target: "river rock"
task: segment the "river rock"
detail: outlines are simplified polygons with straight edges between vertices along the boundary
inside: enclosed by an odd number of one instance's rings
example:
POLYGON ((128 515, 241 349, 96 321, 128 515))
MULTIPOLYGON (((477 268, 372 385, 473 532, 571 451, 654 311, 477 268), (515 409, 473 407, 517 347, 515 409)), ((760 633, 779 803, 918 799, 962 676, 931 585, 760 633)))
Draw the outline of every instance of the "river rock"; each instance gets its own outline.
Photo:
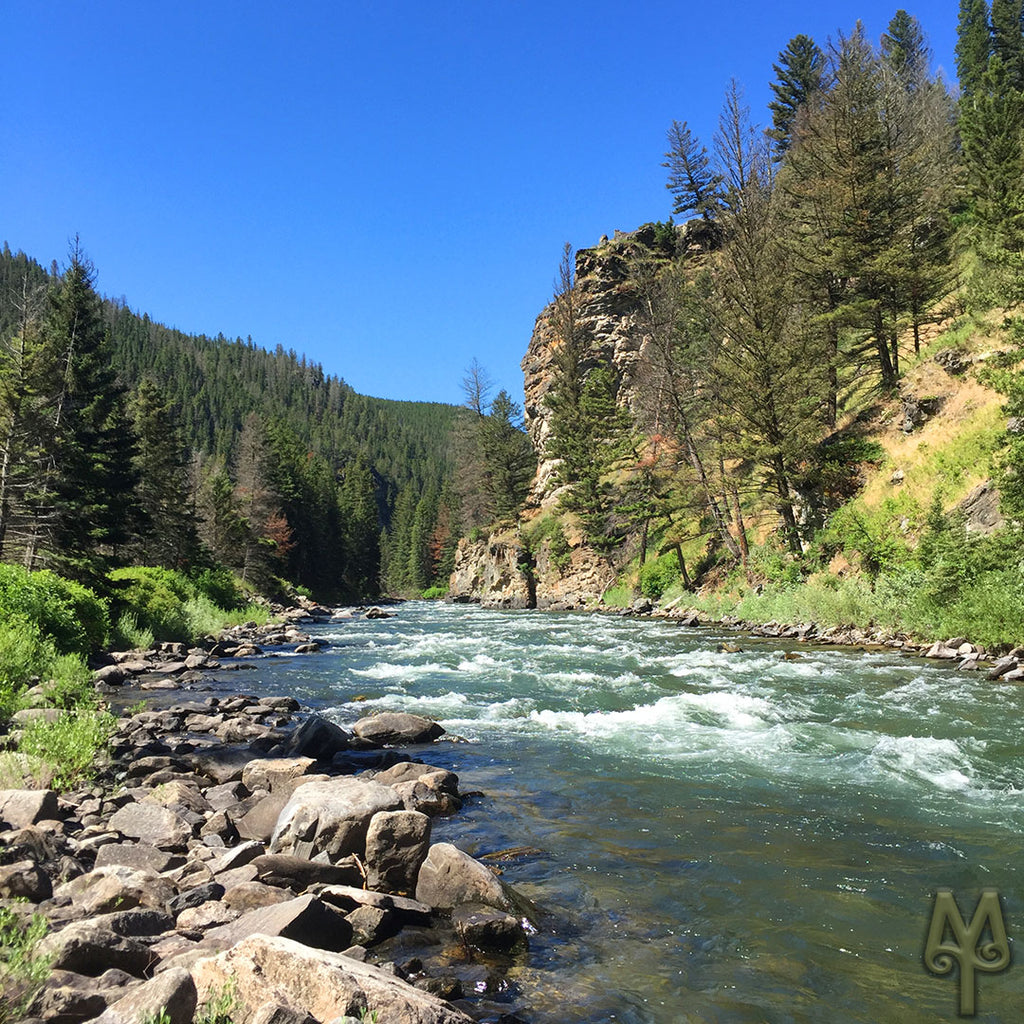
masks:
POLYGON ((69 898, 82 914, 94 915, 140 907, 148 907, 165 911, 167 903, 175 896, 175 887, 171 881, 150 871, 139 870, 121 865, 109 865, 84 874, 58 887, 54 895, 69 898))
POLYGON ((466 945, 486 951, 508 952, 526 943, 526 936, 521 923, 516 917, 482 904, 464 904, 455 908, 452 913, 452 921, 458 935, 466 945))
MULTIPOLYGON (((301 756, 300 757, 256 759, 247 763, 242 773, 242 784, 252 792, 262 789, 272 793, 282 788, 282 783, 290 782, 309 773, 316 762, 313 757, 301 756)), ((288 791, 294 790, 294 784, 288 791)))
POLYGON ((284 889, 257 881, 247 881, 234 886, 227 890, 221 901, 228 907, 241 913, 287 901, 290 897, 290 893, 284 889))
POLYGON ((502 883, 487 867, 451 844, 438 843, 431 846, 419 872, 415 895, 416 900, 437 908, 449 908, 468 903, 479 903, 505 911, 512 909, 512 903, 502 883))
POLYGON ((156 959, 147 946, 136 939, 120 936, 102 924, 89 920, 70 923, 59 932, 50 933, 41 940, 37 948, 40 955, 51 958, 51 967, 93 976, 98 975, 114 967, 136 977, 142 977, 152 968, 156 959))
POLYGON ((0 867, 0 899, 25 899, 37 903, 52 896, 52 884, 48 875, 32 860, 24 860, 0 867))
POLYGON ((53 790, 0 790, 0 823, 10 829, 17 829, 36 824, 41 821, 57 819, 59 815, 57 797, 53 790))
POLYGON ((228 924, 214 928, 207 933, 204 943, 222 949, 230 947, 252 935, 281 936, 314 948, 338 952, 346 948, 352 943, 352 927, 339 911, 310 893, 284 902, 252 910, 228 924))
POLYGON ((401 894, 414 892, 420 867, 426 858, 430 843, 431 823, 429 816, 415 811, 379 811, 370 821, 365 844, 368 888, 401 894))
POLYGON ((110 827, 131 838, 138 839, 160 849, 173 849, 183 847, 192 836, 193 832, 192 826, 172 810, 152 802, 140 801, 126 804, 112 816, 109 823, 110 827))
POLYGON ((140 870, 147 870, 159 874, 181 863, 181 856, 161 850, 147 843, 137 842, 107 842, 97 849, 95 867, 99 868, 114 865, 120 865, 140 870))
POLYGON ((317 884, 362 884, 363 877, 356 860, 351 857, 341 859, 334 864, 281 854, 266 854, 255 858, 250 865, 258 879, 265 884, 291 889, 296 892, 301 892, 317 884))
POLYGON ((313 782, 300 785, 293 793, 279 818, 270 843, 270 852, 290 854, 310 858, 323 855, 333 862, 349 854, 364 855, 367 828, 374 813, 402 809, 402 800, 392 788, 353 777, 346 777, 323 782, 313 782))
POLYGON ((311 949, 284 938, 254 935, 222 954, 196 962, 193 968, 200 1003, 232 979, 237 999, 234 1020, 240 1024, 249 1024, 263 1005, 281 1001, 307 1012, 320 1022, 333 1021, 343 1014, 365 1020, 371 1009, 379 1014, 378 1019, 389 1024, 471 1024, 472 1019, 436 997, 415 988, 376 967, 339 955, 311 949))
POLYGON ((90 1024, 133 1024, 163 1013, 171 1024, 191 1024, 197 1003, 196 986, 189 971, 181 968, 172 968, 140 986, 112 1004, 90 1024))
POLYGON ((307 756, 319 760, 330 761, 336 753, 348 749, 351 743, 351 734, 336 724, 318 715, 312 715, 293 731, 282 745, 279 755, 284 757, 307 756))
POLYGON ((354 723, 353 730, 360 739, 380 746, 417 744, 431 742, 446 732, 438 723, 424 717, 403 712, 383 712, 363 718, 354 723))
POLYGON ((77 1024, 95 1017, 103 1012, 110 1003, 118 1000, 127 989, 140 983, 130 975, 120 970, 108 970, 98 977, 90 977, 74 972, 57 969, 52 971, 40 990, 36 993, 26 1007, 26 1013, 29 1019, 38 1019, 65 1024, 77 1024))

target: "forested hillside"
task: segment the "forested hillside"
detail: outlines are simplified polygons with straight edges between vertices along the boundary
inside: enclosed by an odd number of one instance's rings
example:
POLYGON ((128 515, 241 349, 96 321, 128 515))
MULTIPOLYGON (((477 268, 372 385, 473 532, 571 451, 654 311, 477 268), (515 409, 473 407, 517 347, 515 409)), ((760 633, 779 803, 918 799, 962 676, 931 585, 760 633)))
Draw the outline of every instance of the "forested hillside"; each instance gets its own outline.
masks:
POLYGON ((0 258, 0 444, 0 556, 36 568, 50 566, 88 580, 111 565, 131 560, 180 567, 206 559, 226 565, 259 586, 280 575, 325 597, 363 597, 379 594, 382 578, 394 589, 425 587, 446 575, 458 529, 449 497, 450 439, 455 419, 466 412, 443 404, 387 401, 363 396, 293 351, 267 352, 248 340, 190 335, 165 327, 94 291, 94 270, 76 242, 66 270, 49 269, 5 246, 0 258), (71 539, 72 527, 88 520, 94 536, 71 539))
MULTIPOLYGON (((1024 273, 1024 29, 1021 0, 962 0, 959 18, 958 91, 935 74, 923 29, 909 13, 898 10, 876 45, 859 25, 822 45, 799 34, 778 55, 767 127, 756 123, 735 80, 726 92, 716 134, 705 145, 683 119, 668 127, 665 163, 672 213, 688 222, 658 221, 563 258, 553 301, 540 317, 526 359, 526 421, 541 467, 517 528, 492 530, 489 550, 509 568, 492 600, 555 607, 665 597, 724 610, 741 604, 745 615, 833 617, 938 635, 968 631, 984 641, 1024 639, 1021 580, 1024 458, 1021 441, 1024 273), (962 499, 979 478, 999 490, 1004 526, 979 531, 962 499)), ((479 596, 478 581, 489 578, 484 547, 465 547, 457 569, 458 596, 479 596)))

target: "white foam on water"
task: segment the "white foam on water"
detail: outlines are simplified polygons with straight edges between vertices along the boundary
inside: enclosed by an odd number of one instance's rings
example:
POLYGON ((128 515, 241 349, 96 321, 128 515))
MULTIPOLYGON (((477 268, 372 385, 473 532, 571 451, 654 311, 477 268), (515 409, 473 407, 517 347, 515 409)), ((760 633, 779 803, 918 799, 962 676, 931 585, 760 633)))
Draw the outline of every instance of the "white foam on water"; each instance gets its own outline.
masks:
POLYGON ((963 792, 975 788, 972 781, 975 771, 962 747, 953 739, 928 736, 881 736, 871 754, 871 759, 881 772, 907 779, 924 781, 942 790, 963 792))
POLYGON ((371 666, 364 668, 354 668, 350 669, 351 674, 363 677, 384 680, 410 678, 425 674, 451 674, 457 672, 456 668, 435 663, 416 664, 383 662, 379 662, 371 666))

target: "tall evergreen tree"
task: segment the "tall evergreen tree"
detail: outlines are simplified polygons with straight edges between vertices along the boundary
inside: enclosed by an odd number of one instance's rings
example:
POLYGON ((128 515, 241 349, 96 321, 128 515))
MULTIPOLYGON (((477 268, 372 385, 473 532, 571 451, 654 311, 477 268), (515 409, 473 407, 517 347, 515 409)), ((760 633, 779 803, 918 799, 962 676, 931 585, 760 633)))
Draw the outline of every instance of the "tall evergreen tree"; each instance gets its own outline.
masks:
POLYGON ((958 40, 955 47, 957 72, 962 97, 967 101, 981 85, 981 79, 987 68, 992 49, 992 42, 989 23, 989 10, 986 0, 960 0, 957 32, 958 40))
POLYGON ((75 239, 71 249, 69 266, 53 289, 44 330, 54 384, 51 411, 52 443, 49 449, 49 461, 33 497, 35 521, 25 560, 31 568, 45 563, 86 582, 96 582, 116 560, 117 549, 127 541, 138 509, 134 499, 133 438, 126 417, 123 389, 116 377, 94 282, 94 270, 75 239))
POLYGON ((134 466, 138 483, 136 493, 141 513, 141 527, 131 544, 131 553, 139 562, 182 569, 196 560, 199 550, 195 511, 192 505, 187 453, 179 426, 165 397, 151 380, 144 380, 131 395, 129 410, 137 443, 134 466))
POLYGON ((672 214, 683 214, 692 212, 706 221, 714 220, 720 208, 722 179, 712 168, 706 149, 692 133, 686 122, 674 121, 668 132, 669 149, 663 166, 669 170, 667 187, 674 197, 672 214))
POLYGON ((912 91, 924 82, 927 76, 930 56, 920 24, 917 20, 901 8, 896 13, 881 38, 881 55, 883 60, 907 89, 912 91))
POLYGON ((770 84, 774 98, 769 105, 773 121, 773 127, 769 134, 775 143, 775 156, 779 160, 790 146, 798 114, 814 94, 822 89, 824 80, 825 54, 810 36, 799 34, 790 40, 785 49, 779 53, 779 62, 772 65, 778 79, 770 84))
POLYGON ((1007 88, 1019 92, 1024 91, 1024 0, 991 0, 992 54, 1002 62, 1007 88))

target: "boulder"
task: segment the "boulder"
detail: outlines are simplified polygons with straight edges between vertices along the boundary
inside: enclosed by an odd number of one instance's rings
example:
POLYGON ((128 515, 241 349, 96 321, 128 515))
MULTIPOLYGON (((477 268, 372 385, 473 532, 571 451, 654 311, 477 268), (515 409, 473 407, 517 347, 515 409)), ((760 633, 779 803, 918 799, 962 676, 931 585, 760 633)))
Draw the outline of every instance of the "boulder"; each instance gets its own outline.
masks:
POLYGON ((197 1003, 196 986, 189 971, 182 968, 172 968, 160 974, 132 991, 112 1004, 90 1024, 135 1024, 148 1018, 152 1019, 162 1012, 172 1024, 191 1024, 197 1003))
POLYGON ((360 739, 379 746, 429 743, 445 733, 445 729, 436 722, 418 715, 401 712, 384 712, 363 718, 354 723, 353 731, 360 739))
POLYGON ((51 957, 51 967, 87 975, 96 976, 114 967, 135 977, 142 977, 152 969, 156 959, 147 946, 134 938, 120 936, 108 927, 96 921, 87 920, 69 924, 59 932, 50 933, 41 940, 37 948, 40 955, 51 957))
POLYGON ((10 829, 19 829, 45 821, 59 818, 57 797, 55 791, 47 790, 0 790, 0 824, 10 829))
POLYGON ((351 742, 351 734, 336 724, 318 715, 312 715, 291 733, 283 745, 283 755, 292 757, 305 756, 320 760, 330 761, 336 753, 348 749, 351 742))
POLYGON ((167 904, 175 895, 175 887, 171 881, 150 871, 139 870, 121 865, 109 865, 81 875, 57 888, 55 895, 69 898, 81 914, 94 915, 140 907, 165 910, 167 904))
POLYGON ((130 987, 139 983, 132 976, 117 970, 108 970, 98 978, 58 969, 52 971, 41 989, 32 997, 25 1010, 27 1017, 65 1024, 74 1024, 91 1019, 102 1013, 110 1003, 115 1001, 130 987))
POLYGON ((363 1020, 373 1011, 388 1024, 471 1024, 472 1019, 436 997, 415 988, 380 969, 337 954, 311 949, 284 938, 254 935, 221 955, 198 961, 193 968, 200 1003, 221 989, 232 978, 237 1002, 232 1019, 238 1024, 251 1024, 260 1008, 268 1003, 284 1001, 311 1014, 317 1021, 329 1022, 345 1014, 363 1020))
POLYGON ((450 908, 469 903, 477 903, 505 911, 512 909, 513 904, 503 884, 489 869, 469 855, 449 843, 439 843, 431 846, 419 872, 415 895, 416 900, 436 908, 450 908))
POLYGON ((302 892, 317 884, 362 884, 363 877, 355 858, 345 858, 333 864, 282 854, 265 854, 254 859, 248 867, 252 867, 257 879, 267 885, 292 889, 296 892, 302 892))
POLYGON ((160 849, 177 848, 183 847, 192 836, 193 828, 177 812, 153 802, 139 801, 126 804, 111 816, 109 826, 128 837, 140 840, 160 849))
POLYGON ((352 927, 339 911, 311 894, 307 894, 284 902, 259 908, 245 913, 230 923, 214 928, 207 933, 203 944, 224 950, 253 935, 278 936, 290 939, 316 949, 340 951, 352 944, 352 927))
MULTIPOLYGON (((252 792, 262 789, 272 792, 282 789, 282 784, 308 774, 316 762, 314 758, 302 756, 298 757, 255 759, 244 766, 241 783, 252 792)), ((289 792, 294 791, 294 785, 289 788, 289 792)))
POLYGON ((96 855, 95 867, 99 868, 112 865, 121 865, 139 870, 147 870, 158 874, 170 869, 176 862, 181 863, 180 856, 163 851, 147 843, 125 842, 111 842, 100 846, 96 855))
POLYGON ((279 820, 291 796, 283 791, 275 794, 269 794, 263 799, 256 802, 254 806, 239 818, 235 820, 235 828, 241 838, 256 841, 262 844, 269 843, 279 820))
POLYGON ((0 899, 25 899, 37 903, 52 896, 52 884, 48 875, 32 860, 21 860, 5 866, 0 866, 0 899))
POLYGON ((289 892, 278 887, 255 881, 250 881, 237 884, 226 891, 222 899, 224 905, 241 913, 287 901, 290 897, 289 892))
POLYGON ((365 844, 368 888, 402 894, 415 892, 419 869, 426 858, 430 843, 431 822, 429 817, 416 811, 379 811, 370 821, 365 844))
POLYGON ((455 908, 452 913, 452 921, 458 935, 467 946, 490 952, 509 952, 526 944, 526 934, 520 921, 514 916, 481 904, 464 904, 455 908))
POLYGON ((349 854, 364 855, 367 828, 375 813, 403 808, 402 800, 392 788, 353 777, 345 777, 328 781, 306 783, 295 790, 282 811, 270 842, 270 852, 290 854, 309 858, 324 855, 333 862, 349 854))

